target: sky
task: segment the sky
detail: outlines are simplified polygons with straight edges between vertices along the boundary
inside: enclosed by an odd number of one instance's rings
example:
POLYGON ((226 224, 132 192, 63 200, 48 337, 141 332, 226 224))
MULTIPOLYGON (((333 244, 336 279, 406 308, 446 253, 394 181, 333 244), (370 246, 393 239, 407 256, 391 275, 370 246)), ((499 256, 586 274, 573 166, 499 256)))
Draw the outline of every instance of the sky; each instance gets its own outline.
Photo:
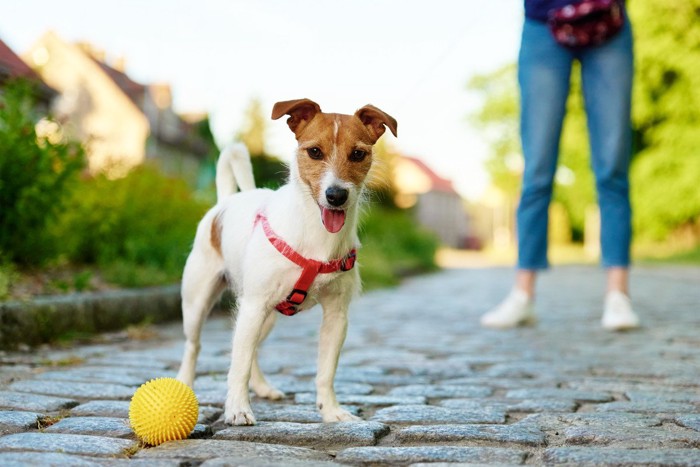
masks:
MULTIPOLYGON (((453 181, 455 188, 464 196, 476 201, 489 183, 483 164, 489 151, 486 142, 467 120, 479 107, 479 97, 466 89, 471 77, 490 72, 516 60, 522 20, 522 0, 124 0, 111 2, 90 0, 4 0, 0 16, 0 38, 19 54, 25 52, 46 30, 52 30, 66 41, 87 41, 106 51, 108 60, 124 57, 128 76, 141 83, 171 83, 176 112, 209 112, 216 141, 221 145, 231 141, 242 125, 245 111, 253 98, 259 99, 268 113, 276 101, 304 98, 315 100, 324 111, 350 114, 370 102, 398 120, 398 139, 386 132, 389 144, 405 155, 421 159, 438 174, 453 181)), ((282 119, 269 122, 267 151, 287 161, 294 153, 295 139, 282 119)))

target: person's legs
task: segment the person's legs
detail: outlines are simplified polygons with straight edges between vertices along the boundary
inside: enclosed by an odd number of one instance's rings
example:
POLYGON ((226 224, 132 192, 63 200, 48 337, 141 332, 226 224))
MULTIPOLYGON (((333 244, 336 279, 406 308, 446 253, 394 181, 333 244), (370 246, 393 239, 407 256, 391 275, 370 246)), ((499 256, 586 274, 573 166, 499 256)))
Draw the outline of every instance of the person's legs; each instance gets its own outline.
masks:
POLYGON ((588 49, 581 54, 582 81, 587 113, 592 165, 594 170, 601 216, 601 240, 602 262, 607 271, 607 295, 603 325, 610 329, 620 329, 638 326, 639 322, 630 305, 628 295, 631 231, 631 214, 628 172, 631 149, 631 94, 633 75, 633 54, 631 28, 628 22, 622 31, 609 42, 600 47, 588 49))
POLYGON ((557 161, 561 131, 566 108, 573 54, 553 40, 546 24, 526 19, 523 29, 518 65, 518 78, 520 89, 521 109, 520 126, 524 165, 522 189, 517 214, 518 259, 514 290, 499 306, 482 316, 481 322, 483 326, 500 328, 516 326, 532 322, 534 318, 532 307, 537 271, 548 267, 547 252, 548 211, 557 161))

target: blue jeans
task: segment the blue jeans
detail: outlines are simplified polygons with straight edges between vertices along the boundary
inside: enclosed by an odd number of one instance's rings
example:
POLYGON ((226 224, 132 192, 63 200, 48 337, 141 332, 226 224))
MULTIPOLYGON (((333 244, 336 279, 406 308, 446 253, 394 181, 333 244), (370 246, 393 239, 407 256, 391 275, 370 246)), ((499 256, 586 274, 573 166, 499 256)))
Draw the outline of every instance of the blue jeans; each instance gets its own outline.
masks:
POLYGON ((523 30, 518 65, 518 75, 521 97, 521 140, 525 164, 521 196, 517 211, 518 257, 518 268, 531 270, 547 268, 547 239, 548 211, 557 163, 562 125, 565 113, 572 65, 575 59, 581 62, 582 81, 590 144, 592 165, 595 176, 601 219, 601 240, 602 262, 605 267, 627 267, 630 261, 631 215, 629 196, 628 168, 631 150, 631 93, 633 74, 633 53, 631 28, 629 23, 613 38, 602 46, 573 51, 558 45, 551 36, 546 24, 526 19, 523 30))

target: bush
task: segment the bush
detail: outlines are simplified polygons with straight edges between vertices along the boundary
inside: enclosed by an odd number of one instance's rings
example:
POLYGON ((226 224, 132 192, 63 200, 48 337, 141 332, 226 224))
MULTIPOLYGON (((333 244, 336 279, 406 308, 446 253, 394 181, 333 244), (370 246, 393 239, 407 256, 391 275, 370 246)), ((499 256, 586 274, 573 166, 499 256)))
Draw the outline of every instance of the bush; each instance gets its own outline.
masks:
MULTIPOLYGON (((9 82, 0 95, 0 250, 8 260, 21 265, 35 265, 44 263, 55 256, 57 243, 51 227, 62 210, 84 164, 84 152, 78 144, 62 142, 56 133, 50 133, 45 136, 38 136, 36 129, 37 118, 30 85, 22 82, 9 82)), ((57 125, 53 124, 53 129, 59 129, 57 125)))
POLYGON ((207 208, 196 200, 184 180, 167 177, 151 166, 139 166, 122 179, 111 180, 101 175, 84 181, 73 197, 61 223, 60 229, 67 258, 74 263, 99 264, 108 277, 123 285, 149 285, 179 278, 194 237, 197 224, 207 208), (128 274, 129 268, 135 266, 145 268, 146 275, 134 270, 132 277, 128 274), (148 275, 154 276, 149 282, 148 275))
POLYGON ((362 247, 358 255, 358 261, 362 264, 361 273, 364 286, 369 289, 384 286, 397 284, 402 277, 411 274, 436 270, 435 255, 439 242, 433 234, 417 225, 408 211, 382 206, 373 205, 362 218, 360 235, 362 247))

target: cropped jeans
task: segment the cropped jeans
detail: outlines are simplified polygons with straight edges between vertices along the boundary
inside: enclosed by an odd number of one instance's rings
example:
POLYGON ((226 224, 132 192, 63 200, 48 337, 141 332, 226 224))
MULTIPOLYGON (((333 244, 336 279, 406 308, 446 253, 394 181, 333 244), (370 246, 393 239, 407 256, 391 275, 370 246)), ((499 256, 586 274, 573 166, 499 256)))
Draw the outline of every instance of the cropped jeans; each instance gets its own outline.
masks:
POLYGON ((633 74, 633 50, 631 28, 629 23, 614 37, 604 45, 580 50, 570 50, 557 44, 552 37, 545 23, 525 19, 518 62, 518 78, 521 96, 521 111, 520 126, 524 165, 522 190, 517 212, 518 268, 532 270, 548 268, 547 254, 548 208, 550 203, 559 150, 560 138, 569 90, 570 77, 573 61, 580 60, 582 81, 591 153, 591 162, 595 177, 601 220, 601 241, 602 262, 604 267, 628 267, 630 260, 631 224, 628 172, 631 149, 631 93, 633 74))

